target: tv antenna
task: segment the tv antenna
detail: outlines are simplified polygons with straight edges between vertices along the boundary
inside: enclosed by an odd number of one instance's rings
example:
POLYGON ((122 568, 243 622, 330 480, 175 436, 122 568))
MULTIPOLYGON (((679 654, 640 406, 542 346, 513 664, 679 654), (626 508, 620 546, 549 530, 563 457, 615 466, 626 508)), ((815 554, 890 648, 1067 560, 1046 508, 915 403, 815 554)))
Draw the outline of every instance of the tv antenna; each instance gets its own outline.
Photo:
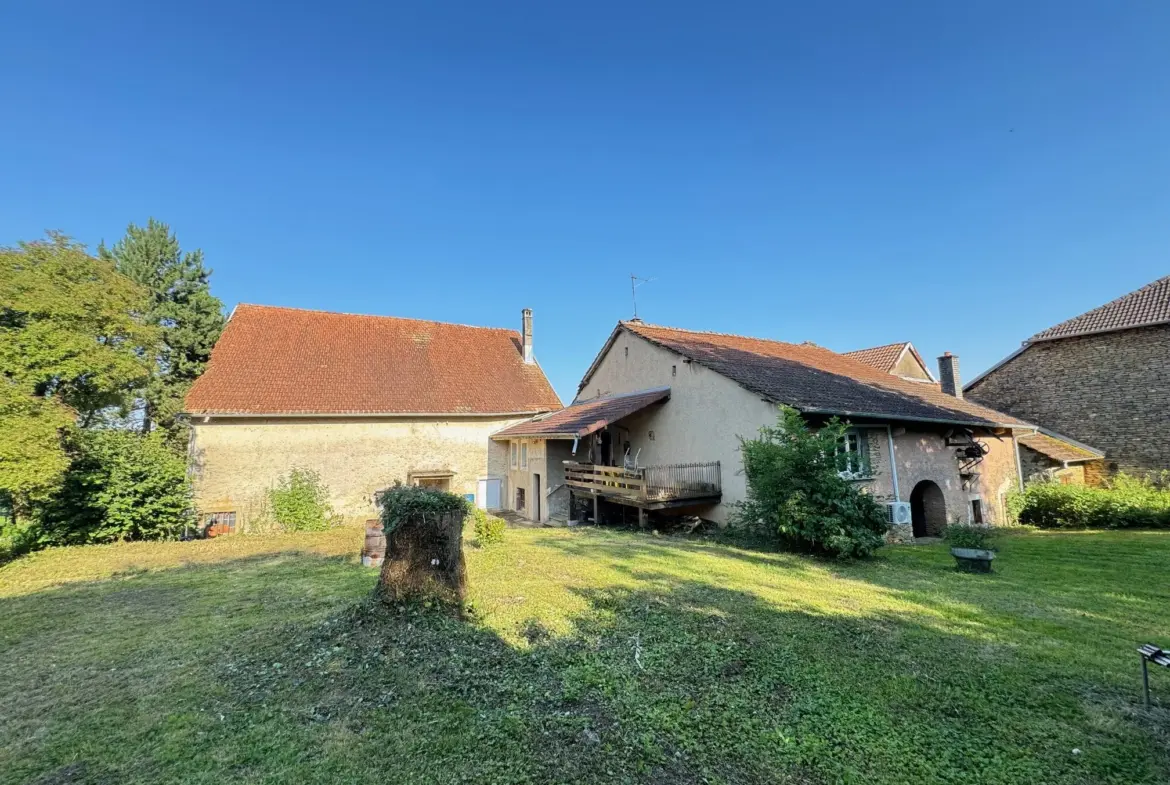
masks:
POLYGON ((636 296, 636 289, 642 285, 656 280, 656 278, 641 278, 631 273, 631 291, 633 303, 633 318, 638 319, 636 296))

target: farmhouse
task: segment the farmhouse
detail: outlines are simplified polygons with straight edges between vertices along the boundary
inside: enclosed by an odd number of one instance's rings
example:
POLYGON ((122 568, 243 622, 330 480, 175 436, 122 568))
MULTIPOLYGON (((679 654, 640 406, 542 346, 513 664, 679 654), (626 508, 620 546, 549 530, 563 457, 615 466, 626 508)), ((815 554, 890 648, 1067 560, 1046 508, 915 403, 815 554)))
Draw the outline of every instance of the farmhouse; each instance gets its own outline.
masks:
POLYGON ((1029 338, 1019 349, 967 385, 966 394, 972 399, 1103 449, 1108 470, 1141 473, 1170 469, 1170 322, 1170 275, 1099 307, 1047 329, 1029 338))
POLYGON ((798 344, 657 326, 634 320, 618 323, 582 380, 573 405, 496 432, 492 440, 508 444, 511 496, 506 506, 537 519, 568 513, 573 502, 596 511, 615 504, 634 510, 641 520, 648 511, 694 514, 726 524, 736 502, 745 498, 747 488, 739 454, 739 440, 776 421, 778 403, 795 407, 814 425, 838 415, 853 426, 840 449, 851 454, 849 479, 889 504, 894 539, 937 534, 953 520, 993 524, 1005 521, 1004 494, 1021 486, 1019 438, 1036 435, 1038 429, 1022 420, 964 399, 958 384, 958 359, 948 354, 940 358, 940 382, 936 384, 913 348, 901 343, 882 358, 841 355, 810 343, 798 344), (543 500, 533 500, 531 475, 539 474, 548 492, 543 500))
POLYGON ((533 354, 532 311, 524 310, 521 331, 378 316, 368 316, 242 304, 236 308, 212 354, 207 370, 187 394, 186 408, 191 424, 189 453, 199 509, 206 518, 246 521, 262 511, 268 490, 295 467, 316 471, 330 491, 335 510, 349 518, 366 518, 375 512, 375 494, 397 482, 429 485, 461 494, 485 507, 500 507, 508 461, 507 447, 488 438, 497 430, 562 407, 533 354))

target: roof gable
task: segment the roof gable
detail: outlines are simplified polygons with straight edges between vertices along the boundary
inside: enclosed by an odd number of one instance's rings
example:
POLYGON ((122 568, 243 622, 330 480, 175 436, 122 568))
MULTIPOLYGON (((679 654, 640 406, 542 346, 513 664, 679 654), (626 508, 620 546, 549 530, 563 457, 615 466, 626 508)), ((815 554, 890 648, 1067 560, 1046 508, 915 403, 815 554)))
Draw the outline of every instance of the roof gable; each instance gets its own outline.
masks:
POLYGON ((881 346, 841 353, 844 356, 849 357, 891 374, 928 381, 935 381, 921 356, 910 342, 899 342, 881 346), (912 374, 898 373, 898 367, 907 361, 916 372, 912 374))
POLYGON ((1027 343, 1051 340, 1089 334, 1121 330, 1166 323, 1170 323, 1170 275, 1157 280, 1106 304, 1049 328, 1031 337, 1027 343))
POLYGON ((513 330, 477 327, 422 320, 348 314, 243 304, 237 307, 213 351, 207 369, 188 392, 185 409, 192 414, 469 414, 527 413, 561 409, 561 404, 539 365, 523 363, 520 334, 513 330))
POLYGON ((717 333, 697 332, 636 322, 621 322, 619 327, 692 360, 771 400, 808 412, 983 426, 1027 426, 1024 422, 1011 416, 942 392, 936 385, 906 380, 859 361, 812 344, 795 344, 717 333))

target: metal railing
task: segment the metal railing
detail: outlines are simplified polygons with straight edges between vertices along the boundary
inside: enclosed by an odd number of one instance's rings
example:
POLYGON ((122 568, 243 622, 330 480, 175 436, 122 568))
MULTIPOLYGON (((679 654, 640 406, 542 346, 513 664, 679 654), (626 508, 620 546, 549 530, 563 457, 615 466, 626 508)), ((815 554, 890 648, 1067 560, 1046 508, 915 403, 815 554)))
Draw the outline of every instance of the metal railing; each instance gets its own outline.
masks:
POLYGON ((565 461, 565 483, 571 487, 614 497, 625 497, 640 501, 664 502, 695 498, 717 497, 721 495, 721 472, 720 461, 651 466, 634 469, 587 464, 565 461))

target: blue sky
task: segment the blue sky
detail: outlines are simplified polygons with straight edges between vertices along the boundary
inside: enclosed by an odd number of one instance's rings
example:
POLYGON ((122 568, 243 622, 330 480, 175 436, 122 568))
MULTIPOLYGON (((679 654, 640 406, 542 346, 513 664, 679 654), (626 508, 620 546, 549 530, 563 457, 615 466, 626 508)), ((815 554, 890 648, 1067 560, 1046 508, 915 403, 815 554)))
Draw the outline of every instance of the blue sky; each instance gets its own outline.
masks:
POLYGON ((642 3, 60 3, 48 0, 0 8, 0 245, 60 229, 93 246, 152 215, 170 223, 186 247, 202 247, 214 269, 213 289, 230 306, 239 301, 518 327, 521 307, 535 308, 537 356, 565 400, 617 319, 631 316, 629 274, 657 279, 639 289, 639 310, 649 322, 822 344, 837 351, 911 339, 930 360, 947 349, 960 355, 966 379, 989 366, 1034 332, 1170 273, 1170 2, 1128 2, 642 3))

